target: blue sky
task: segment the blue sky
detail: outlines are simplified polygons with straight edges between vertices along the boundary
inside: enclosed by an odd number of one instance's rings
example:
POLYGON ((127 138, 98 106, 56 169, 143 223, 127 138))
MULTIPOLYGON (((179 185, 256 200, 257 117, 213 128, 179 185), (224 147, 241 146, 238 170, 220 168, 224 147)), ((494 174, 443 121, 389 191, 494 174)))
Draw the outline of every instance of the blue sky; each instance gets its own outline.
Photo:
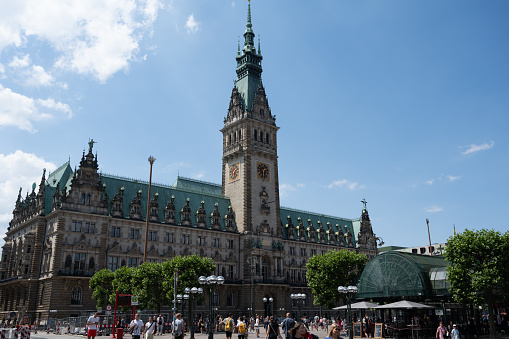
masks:
MULTIPOLYGON (((448 1, 286 1, 252 0, 253 31, 261 40, 263 80, 273 115, 277 115, 279 168, 282 205, 347 218, 359 218, 365 197, 375 233, 384 239, 386 245, 419 246, 429 242, 425 220, 429 217, 432 243, 444 242, 455 230, 489 228, 507 232, 508 145, 509 107, 509 2, 501 0, 485 1, 452 0, 448 1)), ((24 196, 34 182, 39 183, 43 167, 52 171, 70 158, 73 166, 77 165, 90 137, 94 139, 102 172, 147 180, 149 172, 148 155, 154 155, 153 181, 171 185, 178 175, 221 183, 221 130, 235 78, 237 42, 245 30, 247 1, 175 0, 128 0, 59 2, 48 0, 23 0, 0 3, 0 233, 5 233, 20 186, 24 196)))

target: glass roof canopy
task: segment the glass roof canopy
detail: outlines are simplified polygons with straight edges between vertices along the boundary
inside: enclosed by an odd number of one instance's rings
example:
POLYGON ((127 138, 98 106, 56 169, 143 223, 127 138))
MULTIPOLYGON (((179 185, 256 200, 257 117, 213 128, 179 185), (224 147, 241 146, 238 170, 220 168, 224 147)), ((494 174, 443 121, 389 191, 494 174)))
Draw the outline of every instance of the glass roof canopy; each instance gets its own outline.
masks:
POLYGON ((369 298, 375 299, 396 298, 420 298, 418 299, 430 298, 434 296, 448 294, 447 290, 448 286, 446 282, 446 268, 448 264, 446 260, 441 257, 420 255, 394 251, 390 251, 381 254, 376 257, 367 264, 360 278, 359 285, 358 299, 369 298))

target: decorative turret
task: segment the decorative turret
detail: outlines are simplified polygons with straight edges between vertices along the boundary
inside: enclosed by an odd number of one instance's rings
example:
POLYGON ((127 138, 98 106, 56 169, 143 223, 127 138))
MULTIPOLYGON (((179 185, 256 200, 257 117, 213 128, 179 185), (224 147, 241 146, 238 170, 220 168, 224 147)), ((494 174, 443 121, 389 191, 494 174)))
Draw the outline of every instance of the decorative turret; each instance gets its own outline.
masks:
POLYGON ((360 231, 358 234, 358 240, 357 247, 364 249, 369 249, 373 250, 376 249, 376 241, 374 241, 374 236, 369 216, 366 206, 367 202, 364 198, 361 202, 363 203, 363 208, 361 218, 360 231))

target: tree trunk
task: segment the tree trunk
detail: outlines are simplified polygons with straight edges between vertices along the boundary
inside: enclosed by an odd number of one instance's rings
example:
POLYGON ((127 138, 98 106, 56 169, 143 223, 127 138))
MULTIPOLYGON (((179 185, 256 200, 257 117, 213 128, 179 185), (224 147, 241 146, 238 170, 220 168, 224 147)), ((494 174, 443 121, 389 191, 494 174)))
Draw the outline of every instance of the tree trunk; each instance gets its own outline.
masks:
POLYGON ((493 294, 491 290, 486 292, 486 298, 488 306, 488 313, 489 317, 488 317, 490 333, 490 339, 495 339, 496 335, 495 315, 494 314, 494 305, 495 299, 493 294))

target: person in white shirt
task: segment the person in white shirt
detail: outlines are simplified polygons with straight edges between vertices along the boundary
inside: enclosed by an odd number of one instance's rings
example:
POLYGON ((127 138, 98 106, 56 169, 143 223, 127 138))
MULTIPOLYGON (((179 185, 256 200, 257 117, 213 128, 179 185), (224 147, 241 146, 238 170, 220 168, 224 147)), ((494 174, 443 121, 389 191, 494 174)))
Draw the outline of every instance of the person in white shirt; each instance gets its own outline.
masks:
POLYGON ((145 339, 152 339, 156 329, 156 323, 154 322, 152 317, 149 317, 149 319, 147 323, 145 325, 145 339))
POLYGON ((139 314, 136 314, 135 317, 136 318, 132 320, 129 326, 132 336, 133 339, 140 339, 140 336, 142 332, 144 329, 144 325, 143 321, 139 319, 139 314))
POLYGON ((160 314, 158 318, 157 319, 157 335, 163 335, 164 317, 160 314))
POLYGON ((88 328, 87 335, 87 339, 91 339, 90 338, 94 339, 97 333, 97 325, 99 324, 100 318, 100 313, 98 312, 97 311, 94 315, 89 317, 87 321, 88 328))

